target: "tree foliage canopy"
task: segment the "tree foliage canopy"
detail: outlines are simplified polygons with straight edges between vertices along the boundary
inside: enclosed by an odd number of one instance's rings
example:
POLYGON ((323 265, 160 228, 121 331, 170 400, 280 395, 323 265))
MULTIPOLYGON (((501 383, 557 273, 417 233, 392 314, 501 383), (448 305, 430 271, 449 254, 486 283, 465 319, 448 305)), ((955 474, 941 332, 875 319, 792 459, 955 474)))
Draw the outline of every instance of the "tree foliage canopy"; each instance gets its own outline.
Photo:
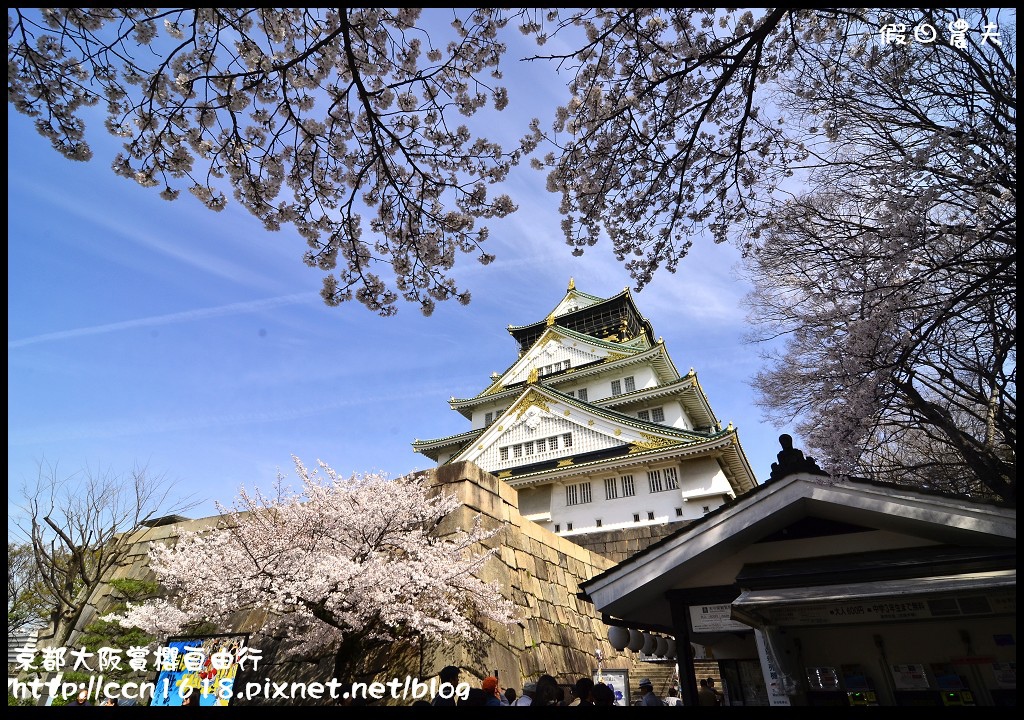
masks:
MULTIPOLYGON (((516 209, 509 196, 488 197, 486 190, 547 139, 554 151, 533 162, 549 169, 548 188, 561 195, 566 241, 579 252, 606 234, 642 289, 660 266, 673 271, 696 237, 710 234, 719 243, 740 229, 755 239, 772 218, 777 189, 821 147, 842 147, 845 118, 829 101, 840 88, 827 72, 804 109, 818 116, 816 127, 792 122, 773 103, 785 102, 808 70, 878 62, 905 47, 878 43, 885 25, 901 22, 913 46, 913 28, 928 19, 942 36, 926 48, 953 52, 997 96, 1008 91, 1000 81, 1014 55, 979 39, 986 24, 995 23, 1002 43, 1012 44, 1013 30, 1001 16, 974 10, 962 13, 969 29, 965 48, 953 48, 948 24, 958 13, 840 9, 723 10, 714 8, 450 9, 429 16, 414 8, 283 9, 73 9, 13 11, 9 18, 9 102, 32 117, 57 150, 73 160, 90 158, 82 107, 104 103, 108 130, 127 139, 113 170, 174 198, 184 186, 215 211, 226 204, 221 178, 226 178, 237 199, 272 230, 291 222, 310 245, 306 264, 338 272, 325 279, 323 298, 332 305, 354 297, 383 314, 392 314, 398 293, 429 311, 436 300, 469 298, 448 275, 460 250, 490 261, 482 246, 488 232, 475 221, 504 215, 516 209), (509 105, 508 89, 500 85, 505 33, 518 30, 544 45, 557 36, 564 52, 530 56, 569 74, 566 105, 556 109, 547 133, 537 118, 512 149, 475 135, 457 118, 509 105), (380 263, 391 265, 395 288, 372 269, 380 263), (446 13, 453 31, 443 32, 446 13)), ((855 112, 872 112, 872 94, 855 95, 855 112)))
POLYGON ((488 197, 486 185, 500 182, 534 142, 507 150, 456 122, 491 103, 497 111, 506 107, 507 91, 493 84, 504 48, 495 38, 505 21, 497 11, 479 10, 455 25, 454 39, 445 47, 434 47, 416 8, 280 9, 268 8, 136 9, 64 8, 33 12, 16 10, 9 17, 9 100, 20 111, 36 117, 36 126, 68 159, 87 160, 92 152, 85 138, 85 106, 104 104, 107 130, 126 139, 123 152, 113 162, 114 171, 145 186, 161 187, 164 198, 175 199, 183 186, 213 211, 226 206, 225 189, 272 231, 290 223, 308 243, 305 263, 329 272, 321 294, 331 306, 353 298, 385 316, 395 313, 396 290, 428 313, 438 299, 470 300, 448 275, 459 252, 476 253, 482 263, 493 258, 481 248, 488 231, 475 225, 479 219, 504 216, 516 209, 507 195, 488 197), (381 278, 377 264, 390 264, 393 282, 381 278))
MULTIPOLYGON (((763 407, 780 422, 800 417, 799 430, 836 471, 1015 502, 1016 372, 1016 252, 1015 75, 1013 34, 1003 25, 1001 46, 968 34, 963 45, 910 43, 883 52, 877 48, 858 54, 846 52, 844 35, 800 51, 803 73, 786 81, 780 104, 796 122, 821 124, 834 142, 809 149, 814 161, 802 190, 776 208, 748 267, 755 288, 750 305, 761 336, 785 335, 785 347, 755 379, 763 407)), ((960 18, 982 28, 993 20, 983 12, 930 10, 897 12, 892 22, 946 28, 960 18)))
POLYGON ((76 9, 9 14, 9 98, 67 158, 86 159, 84 105, 105 104, 108 130, 127 139, 113 170, 174 198, 184 186, 214 210, 225 206, 224 185, 271 230, 291 222, 310 245, 305 261, 327 272, 321 295, 331 305, 354 298, 383 315, 394 314, 399 295, 429 313, 437 300, 470 298, 451 276, 459 252, 490 262, 483 221, 513 212, 512 198, 487 192, 528 156, 560 198, 564 239, 577 255, 606 237, 641 289, 662 269, 673 273, 696 239, 735 240, 751 257, 754 323, 766 323, 760 337, 785 335, 792 342, 757 382, 768 411, 784 423, 799 418, 801 433, 841 472, 878 468, 914 479, 970 472, 969 487, 1015 498, 1016 87, 1015 12, 1000 9, 660 8, 450 9, 452 41, 442 44, 438 19, 415 9, 76 9), (507 31, 535 37, 539 50, 528 59, 566 74, 566 101, 545 126, 537 118, 509 148, 471 131, 460 118, 518 102, 500 83, 507 31))
POLYGON ((460 504, 456 497, 431 489, 426 476, 410 475, 392 480, 376 474, 340 478, 326 463, 309 472, 296 457, 295 466, 303 487, 294 492, 279 478, 273 498, 242 490, 233 508, 223 508, 223 521, 217 530, 182 534, 173 546, 153 545, 150 564, 167 597, 130 607, 120 621, 164 637, 197 620, 207 620, 228 628, 249 612, 266 613, 261 635, 279 640, 285 652, 299 658, 336 657, 336 670, 354 678, 365 669, 360 666, 376 647, 420 637, 445 642, 475 638, 482 618, 505 624, 515 620, 515 611, 499 589, 478 579, 474 574, 494 551, 481 550, 478 544, 495 534, 477 523, 469 530, 439 534, 440 522, 460 504))
POLYGON ((8 541, 8 638, 24 631, 36 629, 46 623, 49 619, 50 608, 40 574, 36 565, 31 544, 8 541))

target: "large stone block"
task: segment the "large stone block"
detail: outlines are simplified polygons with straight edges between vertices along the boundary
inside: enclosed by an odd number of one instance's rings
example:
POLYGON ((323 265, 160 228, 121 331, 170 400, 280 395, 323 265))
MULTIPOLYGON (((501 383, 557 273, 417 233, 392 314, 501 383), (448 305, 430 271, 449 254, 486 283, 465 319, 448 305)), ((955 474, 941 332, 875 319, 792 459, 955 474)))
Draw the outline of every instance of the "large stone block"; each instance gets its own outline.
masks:
POLYGON ((542 558, 534 557, 534 574, 540 581, 546 581, 549 579, 548 564, 542 558))

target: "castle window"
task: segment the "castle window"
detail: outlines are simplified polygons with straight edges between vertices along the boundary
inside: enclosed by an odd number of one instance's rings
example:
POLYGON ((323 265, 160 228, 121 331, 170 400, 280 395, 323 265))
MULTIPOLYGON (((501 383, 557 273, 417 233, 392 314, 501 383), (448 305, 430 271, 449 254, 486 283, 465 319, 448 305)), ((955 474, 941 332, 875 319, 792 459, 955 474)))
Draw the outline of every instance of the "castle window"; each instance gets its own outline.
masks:
POLYGON ((509 456, 509 449, 506 445, 506 447, 499 447, 500 461, 507 461, 509 456))
POLYGON ((596 527, 602 527, 602 520, 600 519, 596 519, 596 527))
POLYGON ((548 450, 556 450, 558 446, 558 438, 559 437, 556 436, 548 438, 548 450))
POLYGON ((634 522, 640 522, 640 515, 635 513, 633 516, 634 520, 634 522))
POLYGON ((582 401, 588 401, 588 393, 586 388, 580 388, 578 391, 578 398, 582 401))
POLYGON ((513 450, 513 458, 521 458, 523 453, 522 452, 522 444, 517 444, 512 446, 513 450))
POLYGON ((591 482, 585 482, 572 485, 566 486, 566 506, 587 503, 591 502, 592 498, 591 482))
POLYGON ((647 515, 647 519, 650 520, 654 520, 654 512, 650 511, 648 511, 647 515))
POLYGON ((575 397, 576 393, 576 391, 574 390, 570 390, 566 391, 566 394, 571 397, 575 397))
POLYGON ((648 472, 649 490, 651 493, 660 492, 663 490, 663 484, 660 470, 653 470, 648 472))
POLYGON ((703 506, 703 513, 707 514, 708 513, 711 511, 710 508, 710 506, 703 506))
POLYGON ((571 523, 567 523, 566 527, 567 531, 572 531, 573 529, 573 524, 571 523))
POLYGON ((678 489, 678 475, 676 467, 669 467, 664 469, 666 484, 667 489, 678 489))
POLYGON ((614 477, 605 479, 605 489, 606 499, 614 499, 618 498, 617 478, 614 477))
POLYGON ((562 435, 563 441, 563 447, 572 447, 573 443, 572 438, 572 433, 567 433, 562 435))
POLYGON ((526 455, 530 455, 534 454, 534 441, 529 441, 524 443, 525 453, 526 455))
POLYGON ((647 410, 642 410, 637 413, 638 418, 645 421, 650 421, 650 412, 647 410))
POLYGON ((633 376, 629 376, 624 378, 624 386, 626 392, 632 392, 636 389, 635 386, 635 381, 633 376))
POLYGON ((493 421, 493 412, 487 412, 486 414, 485 412, 484 422, 485 426, 490 425, 493 421))
POLYGON ((654 422, 664 422, 665 418, 664 411, 662 407, 658 407, 651 410, 651 420, 654 422))
POLYGON ((683 515, 683 511, 681 507, 676 507, 678 508, 675 508, 677 518, 678 517, 682 517, 683 515))
POLYGON ((632 475, 623 475, 621 479, 622 481, 622 493, 623 497, 634 496, 635 494, 635 489, 632 475))
POLYGON ((611 383, 611 392, 613 396, 616 396, 622 394, 621 386, 621 382, 618 380, 612 380, 611 383))
POLYGON ((555 533, 559 533, 561 528, 560 529, 560 524, 555 524, 554 527, 554 531, 555 533))

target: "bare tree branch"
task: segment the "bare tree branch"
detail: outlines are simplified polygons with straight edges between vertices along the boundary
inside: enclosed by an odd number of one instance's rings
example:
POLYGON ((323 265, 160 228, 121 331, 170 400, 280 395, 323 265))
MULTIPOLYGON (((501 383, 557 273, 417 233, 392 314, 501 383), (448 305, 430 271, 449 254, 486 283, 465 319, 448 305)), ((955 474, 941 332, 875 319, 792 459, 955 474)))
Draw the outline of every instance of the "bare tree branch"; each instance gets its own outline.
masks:
POLYGON ((35 481, 21 488, 23 516, 16 521, 16 526, 31 547, 33 560, 49 612, 53 644, 63 645, 74 633, 90 596, 108 574, 124 560, 136 533, 161 517, 185 512, 199 503, 191 497, 178 499, 173 495, 174 485, 163 477, 151 475, 145 467, 137 466, 124 476, 110 470, 87 468, 62 478, 57 466, 40 461, 35 481))

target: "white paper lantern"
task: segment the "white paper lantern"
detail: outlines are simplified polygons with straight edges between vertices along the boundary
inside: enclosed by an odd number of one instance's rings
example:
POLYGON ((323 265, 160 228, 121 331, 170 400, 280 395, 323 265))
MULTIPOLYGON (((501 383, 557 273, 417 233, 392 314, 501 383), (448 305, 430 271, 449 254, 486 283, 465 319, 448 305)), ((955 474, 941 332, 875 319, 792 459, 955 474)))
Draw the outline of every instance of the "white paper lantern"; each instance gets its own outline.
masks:
POLYGON ((656 642, 655 653, 654 653, 657 657, 662 658, 666 656, 668 645, 668 639, 662 636, 658 636, 656 642))
POLYGON ((641 653, 649 656, 654 654, 655 646, 656 648, 657 639, 655 635, 648 633, 644 633, 644 642, 641 653))
POLYGON ((636 652, 640 650, 643 647, 645 639, 644 634, 638 630, 634 629, 630 629, 629 632, 630 636, 630 640, 627 646, 629 650, 636 652))
POLYGON ((630 631, 624 627, 618 626, 610 626, 608 633, 608 638, 610 643, 613 648, 620 651, 626 648, 630 639, 630 631))

